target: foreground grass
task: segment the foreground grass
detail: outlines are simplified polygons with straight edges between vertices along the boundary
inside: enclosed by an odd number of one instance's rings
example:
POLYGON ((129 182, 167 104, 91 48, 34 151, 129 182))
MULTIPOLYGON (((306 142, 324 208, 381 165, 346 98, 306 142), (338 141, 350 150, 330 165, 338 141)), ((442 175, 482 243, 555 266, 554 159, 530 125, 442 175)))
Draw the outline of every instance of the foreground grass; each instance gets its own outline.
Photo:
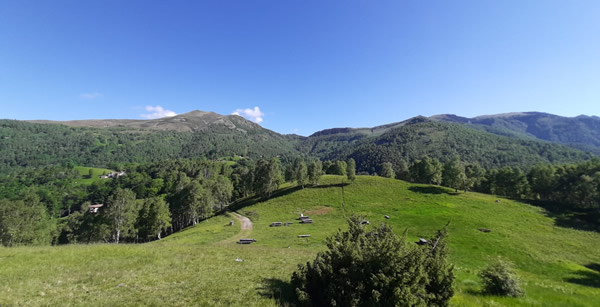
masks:
POLYGON ((409 184, 401 181, 372 177, 359 177, 355 183, 344 187, 345 204, 342 208, 341 177, 326 176, 319 187, 302 189, 288 186, 268 200, 254 204, 249 201, 238 212, 250 217, 254 224, 252 232, 245 234, 258 240, 256 244, 239 246, 230 239, 239 235, 239 223, 233 227, 225 226, 232 217, 219 216, 159 241, 138 245, 115 245, 109 244, 42 247, 0 248, 0 304, 21 305, 222 305, 264 306, 277 305, 277 300, 289 286, 288 281, 297 264, 312 259, 318 251, 324 249, 323 239, 340 228, 345 228, 345 216, 362 213, 372 224, 389 223, 399 234, 408 228, 408 240, 430 236, 449 221, 451 258, 457 277, 452 305, 464 306, 520 305, 549 306, 595 306, 600 293, 600 234, 556 226, 554 221, 540 208, 504 199, 497 203, 495 197, 476 193, 458 194, 443 188, 409 184), (481 295, 477 272, 498 255, 514 262, 523 281, 526 294, 521 298, 504 298, 481 295), (294 220, 302 212, 315 220, 314 224, 300 225, 294 220), (293 222, 290 227, 268 227, 273 222, 293 222), (311 234, 309 239, 297 238, 302 234, 311 234), (479 228, 491 229, 489 233, 480 232, 479 228))

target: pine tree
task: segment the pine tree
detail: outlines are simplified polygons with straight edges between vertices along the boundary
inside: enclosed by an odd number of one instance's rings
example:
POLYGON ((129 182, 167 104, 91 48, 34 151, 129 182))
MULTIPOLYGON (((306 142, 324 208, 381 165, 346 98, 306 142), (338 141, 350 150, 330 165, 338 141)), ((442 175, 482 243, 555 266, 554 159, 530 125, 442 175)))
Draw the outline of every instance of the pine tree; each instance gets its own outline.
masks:
POLYGON ((362 223, 363 218, 354 216, 349 219, 349 230, 341 231, 326 239, 327 251, 318 253, 314 261, 299 266, 299 270, 293 273, 291 281, 300 302, 321 306, 446 306, 453 294, 452 285, 454 278, 453 267, 446 263, 445 230, 438 233, 435 239, 435 246, 418 247, 406 242, 405 238, 398 238, 389 226, 383 225, 368 230, 362 223))

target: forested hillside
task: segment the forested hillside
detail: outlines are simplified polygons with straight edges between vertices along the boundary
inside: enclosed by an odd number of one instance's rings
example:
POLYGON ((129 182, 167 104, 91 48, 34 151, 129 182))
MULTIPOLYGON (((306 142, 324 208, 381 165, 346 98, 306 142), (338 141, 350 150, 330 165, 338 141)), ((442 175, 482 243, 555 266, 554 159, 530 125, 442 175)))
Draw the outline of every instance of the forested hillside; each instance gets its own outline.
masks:
POLYGON ((432 119, 447 122, 453 122, 490 132, 496 134, 517 137, 526 137, 549 141, 566 145, 587 151, 596 153, 600 153, 600 118, 595 116, 587 116, 583 115, 575 117, 565 117, 539 112, 525 112, 521 113, 514 113, 480 116, 473 118, 467 118, 449 114, 433 116, 432 119))
POLYGON ((0 120, 0 171, 7 171, 14 168, 59 165, 81 165, 101 167, 108 167, 118 163, 141 162, 152 162, 178 158, 195 158, 204 157, 215 160, 220 157, 237 155, 254 158, 279 156, 283 157, 296 155, 293 140, 249 122, 251 129, 243 130, 235 126, 220 124, 206 125, 194 131, 160 130, 151 130, 134 127, 112 127, 106 128, 70 127, 59 124, 44 124, 10 120, 0 120))
POLYGON ((352 158, 356 161, 358 171, 373 173, 380 171, 379 167, 384 162, 391 162, 395 169, 403 168, 400 165, 409 163, 427 156, 445 161, 459 155, 461 160, 470 163, 477 163, 486 168, 494 168, 504 166, 518 166, 526 169, 537 163, 565 163, 589 159, 593 155, 565 146, 537 140, 501 136, 452 123, 436 122, 421 117, 391 126, 376 127, 371 129, 334 129, 317 133, 302 142, 301 149, 307 154, 330 160, 352 158))

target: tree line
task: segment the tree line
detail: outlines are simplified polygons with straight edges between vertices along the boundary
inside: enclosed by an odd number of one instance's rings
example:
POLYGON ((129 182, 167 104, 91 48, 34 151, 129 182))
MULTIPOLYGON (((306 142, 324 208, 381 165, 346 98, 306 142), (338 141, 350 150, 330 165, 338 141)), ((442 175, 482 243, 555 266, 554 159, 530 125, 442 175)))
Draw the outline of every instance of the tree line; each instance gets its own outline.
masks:
POLYGON ((98 180, 89 185, 77 184, 80 174, 75 170, 63 167, 52 167, 35 170, 27 169, 23 173, 0 176, 0 244, 7 246, 30 244, 60 244, 80 242, 143 242, 156 239, 194 224, 213 215, 217 211, 222 210, 234 200, 252 195, 270 195, 279 188, 284 179, 280 159, 273 158, 269 160, 242 160, 234 164, 227 162, 181 159, 156 163, 130 164, 122 166, 127 175, 118 178, 98 180), (93 213, 94 205, 103 204, 93 213))
POLYGON ((580 163, 563 165, 541 164, 536 164, 526 171, 518 167, 509 167, 486 169, 475 163, 464 163, 456 156, 443 163, 435 158, 426 157, 409 164, 402 160, 396 170, 390 162, 383 162, 379 168, 380 176, 399 179, 417 183, 440 185, 463 191, 474 191, 520 199, 548 201, 559 203, 564 209, 578 210, 600 209, 600 159, 594 159, 580 163))

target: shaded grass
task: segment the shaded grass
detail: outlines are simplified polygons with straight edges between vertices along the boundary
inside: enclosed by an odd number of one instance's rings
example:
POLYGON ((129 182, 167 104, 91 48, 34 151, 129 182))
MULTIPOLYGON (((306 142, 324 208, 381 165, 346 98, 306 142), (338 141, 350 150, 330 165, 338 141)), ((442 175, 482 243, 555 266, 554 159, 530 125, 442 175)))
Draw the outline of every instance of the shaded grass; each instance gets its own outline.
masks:
POLYGON ((594 306, 600 294, 598 279, 600 263, 600 234, 568 227, 560 227, 545 209, 506 199, 496 204, 497 197, 475 193, 456 193, 449 189, 419 185, 378 177, 358 176, 356 182, 344 187, 345 203, 342 207, 341 176, 324 176, 320 188, 296 188, 288 185, 272 198, 254 203, 248 200, 239 204, 241 214, 252 212, 253 229, 251 235, 259 241, 251 245, 238 246, 232 238, 240 235, 238 222, 232 227, 225 226, 232 217, 219 216, 159 241, 138 245, 114 245, 108 244, 41 247, 0 248, 0 304, 29 305, 224 305, 268 306, 290 304, 293 293, 288 280, 298 264, 312 259, 318 251, 323 250, 325 238, 345 226, 345 217, 355 213, 363 215, 374 225, 385 223, 392 225, 398 234, 407 229, 408 239, 416 241, 419 237, 429 237, 450 220, 449 233, 450 261, 455 264, 456 294, 450 303, 462 306, 510 305, 531 306, 594 306), (506 298, 480 295, 481 283, 476 273, 499 255, 514 262, 523 281, 526 294, 520 298, 506 298), (299 214, 310 212, 315 224, 300 225, 296 219, 299 214), (288 227, 268 227, 274 221, 295 223, 288 227), (309 239, 297 238, 301 234, 311 234, 309 239), (480 232, 479 228, 491 229, 489 233, 480 232), (245 261, 236 262, 236 257, 245 261))

